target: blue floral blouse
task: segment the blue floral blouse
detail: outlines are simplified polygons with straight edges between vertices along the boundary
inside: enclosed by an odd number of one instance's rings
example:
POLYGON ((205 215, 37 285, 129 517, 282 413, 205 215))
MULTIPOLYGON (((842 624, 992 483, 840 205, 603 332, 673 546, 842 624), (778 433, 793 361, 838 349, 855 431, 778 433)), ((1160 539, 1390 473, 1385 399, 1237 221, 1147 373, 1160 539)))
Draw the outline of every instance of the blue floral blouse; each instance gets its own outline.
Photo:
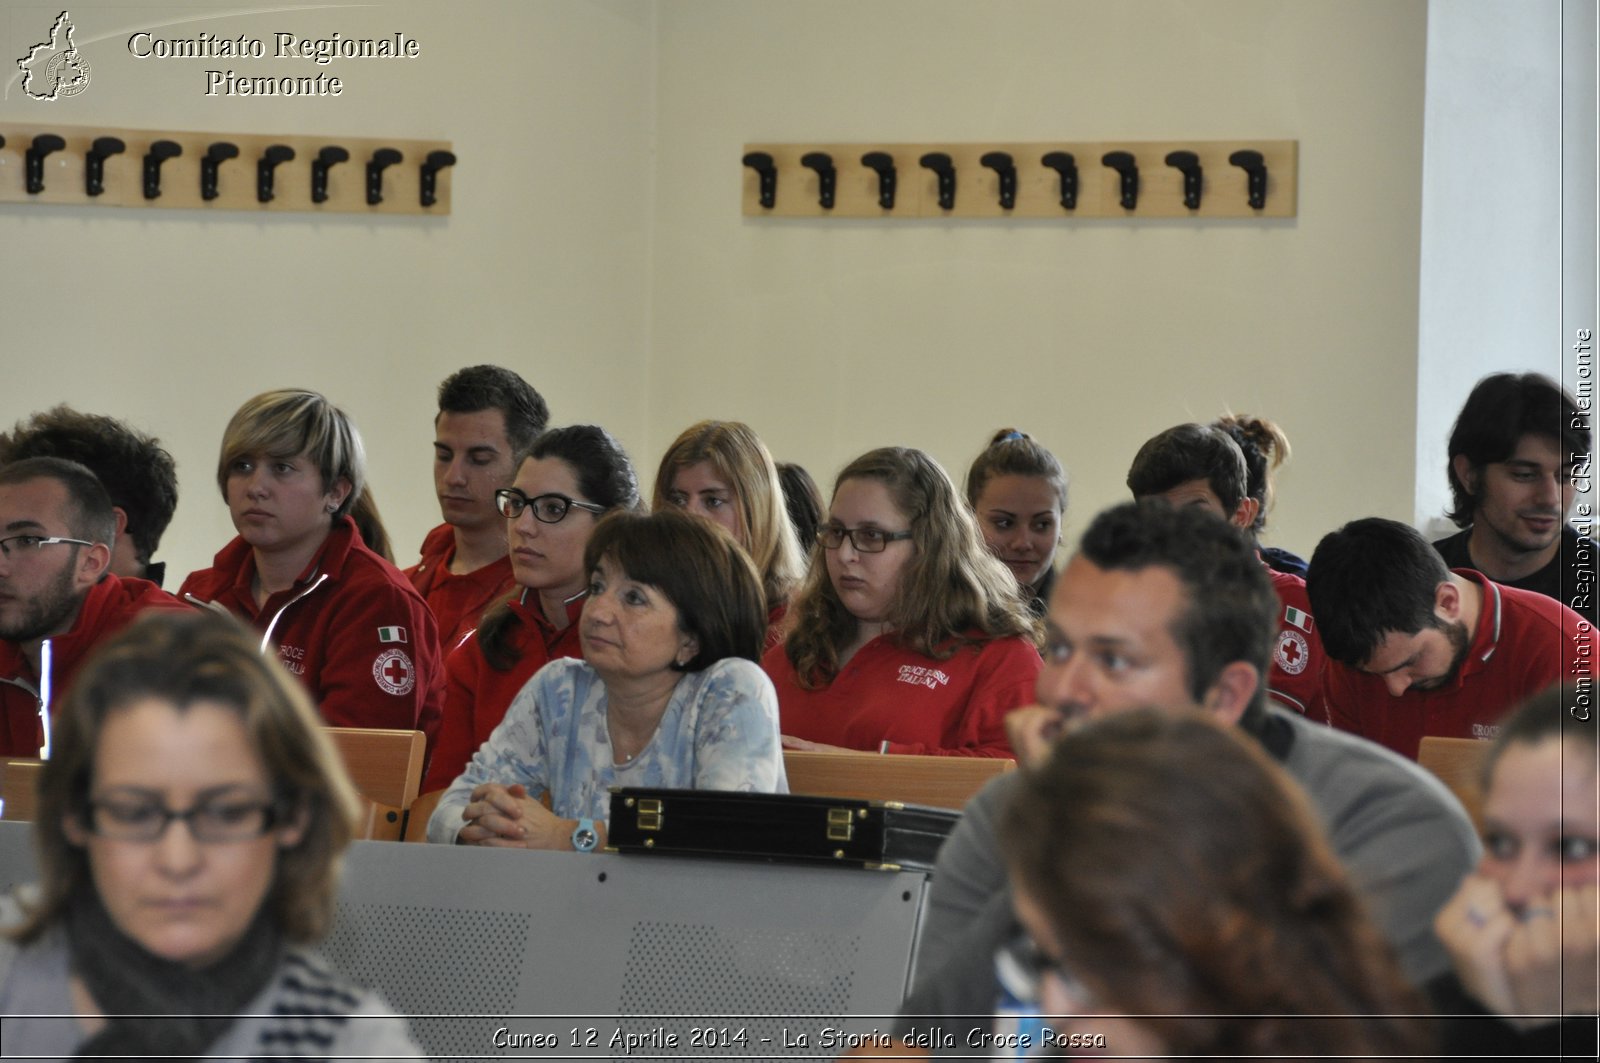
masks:
POLYGON ((625 786, 786 793, 775 688, 763 670, 753 662, 728 657, 701 671, 685 673, 674 690, 654 736, 641 752, 626 764, 615 764, 606 721, 606 690, 597 672, 581 659, 562 658, 542 667, 512 701, 503 719, 441 799, 429 823, 428 841, 452 844, 465 823, 461 817, 474 788, 483 783, 522 784, 531 797, 549 791, 552 813, 563 818, 608 819, 611 786, 625 786))

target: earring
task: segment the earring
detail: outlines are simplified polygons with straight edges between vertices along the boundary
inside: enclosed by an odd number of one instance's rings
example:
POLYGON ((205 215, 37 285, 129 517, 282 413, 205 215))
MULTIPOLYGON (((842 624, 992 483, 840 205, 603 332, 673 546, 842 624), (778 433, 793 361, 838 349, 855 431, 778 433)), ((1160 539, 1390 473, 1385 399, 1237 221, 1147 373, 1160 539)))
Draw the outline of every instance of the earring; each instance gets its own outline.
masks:
POLYGON ((338 503, 329 503, 327 507, 327 511, 331 514, 337 512, 338 507, 338 503))

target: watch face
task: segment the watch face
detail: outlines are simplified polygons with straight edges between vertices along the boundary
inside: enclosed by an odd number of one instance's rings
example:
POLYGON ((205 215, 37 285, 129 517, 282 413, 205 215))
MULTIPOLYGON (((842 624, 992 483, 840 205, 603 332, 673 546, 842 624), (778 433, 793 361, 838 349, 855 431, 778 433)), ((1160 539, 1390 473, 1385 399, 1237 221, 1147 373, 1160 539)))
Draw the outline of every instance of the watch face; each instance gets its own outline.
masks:
POLYGON ((593 828, 580 827, 574 830, 572 837, 573 845, 576 850, 585 852, 593 850, 597 846, 598 836, 593 828))

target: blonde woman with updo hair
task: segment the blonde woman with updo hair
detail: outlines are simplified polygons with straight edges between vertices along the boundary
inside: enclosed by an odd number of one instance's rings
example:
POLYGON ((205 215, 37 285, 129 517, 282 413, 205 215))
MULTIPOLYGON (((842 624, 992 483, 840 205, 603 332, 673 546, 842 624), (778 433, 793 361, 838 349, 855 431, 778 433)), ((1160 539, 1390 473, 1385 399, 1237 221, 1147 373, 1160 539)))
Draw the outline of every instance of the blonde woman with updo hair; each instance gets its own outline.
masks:
POLYGON ((789 517, 778 471, 768 449, 749 426, 740 422, 705 420, 688 427, 672 444, 663 457, 655 480, 652 511, 671 506, 710 520, 725 529, 748 554, 760 575, 768 612, 767 647, 778 643, 790 598, 803 573, 804 560, 789 517))
POLYGON ((864 454, 840 472, 825 522, 817 534, 810 571, 793 607, 793 625, 783 644, 768 651, 762 662, 777 688, 786 747, 798 749, 841 749, 888 753, 1011 757, 1002 719, 1011 709, 1030 703, 1042 661, 1037 650, 1037 624, 1020 597, 1017 581, 985 547, 976 522, 943 468, 924 451, 890 446, 864 454))
POLYGON ((1275 473, 1291 456, 1290 442, 1281 428, 1271 420, 1246 414, 1228 413, 1211 425, 1226 432, 1238 445, 1245 458, 1247 473, 1246 495, 1258 503, 1253 521, 1247 530, 1256 542, 1263 561, 1273 570, 1305 578, 1308 568, 1306 560, 1285 549, 1261 545, 1260 540, 1269 512, 1275 501, 1275 473))

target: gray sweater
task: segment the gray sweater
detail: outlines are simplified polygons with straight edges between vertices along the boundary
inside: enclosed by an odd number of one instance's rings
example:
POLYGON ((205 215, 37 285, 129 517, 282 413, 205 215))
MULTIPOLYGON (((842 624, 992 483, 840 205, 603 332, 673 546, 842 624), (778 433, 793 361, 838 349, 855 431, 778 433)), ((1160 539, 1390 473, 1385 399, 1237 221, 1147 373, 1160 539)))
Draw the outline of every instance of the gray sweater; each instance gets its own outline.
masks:
MULTIPOLYGON (((1418 985, 1450 968, 1449 957, 1431 929, 1434 917, 1479 858, 1481 848, 1468 817, 1454 796, 1431 774, 1374 743, 1274 708, 1269 710, 1262 742, 1307 792, 1337 853, 1385 936, 1395 948, 1406 975, 1418 985)), ((992 962, 996 949, 1017 932, 997 836, 997 822, 1020 781, 1015 773, 997 777, 967 804, 961 821, 940 851, 920 937, 912 992, 901 1009, 900 1034, 916 1024, 908 1017, 923 1015, 989 1015, 998 993, 992 962)))

